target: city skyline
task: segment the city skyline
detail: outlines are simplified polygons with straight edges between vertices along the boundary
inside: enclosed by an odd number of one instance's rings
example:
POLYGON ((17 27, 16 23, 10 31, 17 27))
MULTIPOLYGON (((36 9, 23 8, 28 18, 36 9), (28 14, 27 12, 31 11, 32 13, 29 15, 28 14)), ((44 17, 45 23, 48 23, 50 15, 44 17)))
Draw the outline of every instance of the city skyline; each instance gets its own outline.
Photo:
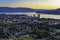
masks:
POLYGON ((24 7, 37 9, 55 9, 60 8, 60 4, 59 6, 60 2, 60 0, 0 0, 0 7, 11 7, 15 8, 16 7, 24 7))

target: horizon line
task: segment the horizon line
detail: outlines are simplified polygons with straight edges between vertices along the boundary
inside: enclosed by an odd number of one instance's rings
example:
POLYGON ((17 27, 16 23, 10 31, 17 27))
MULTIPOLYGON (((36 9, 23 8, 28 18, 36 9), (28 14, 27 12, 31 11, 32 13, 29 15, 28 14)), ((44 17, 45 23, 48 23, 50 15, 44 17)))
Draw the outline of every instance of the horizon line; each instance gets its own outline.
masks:
POLYGON ((25 8, 36 9, 47 10, 53 10, 60 9, 60 8, 57 8, 53 9, 55 8, 51 9, 46 9, 48 8, 44 9, 40 8, 36 8, 24 7, 5 7, 8 8, 25 8))

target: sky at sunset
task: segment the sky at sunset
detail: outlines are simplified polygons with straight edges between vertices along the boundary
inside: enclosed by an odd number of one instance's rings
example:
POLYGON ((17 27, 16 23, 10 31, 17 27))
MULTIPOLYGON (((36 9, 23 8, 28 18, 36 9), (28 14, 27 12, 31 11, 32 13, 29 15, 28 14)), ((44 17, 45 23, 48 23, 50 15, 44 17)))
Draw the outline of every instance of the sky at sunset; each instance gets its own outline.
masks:
POLYGON ((0 0, 0 7, 15 7, 13 8, 18 7, 24 7, 37 9, 53 9, 60 8, 60 0, 0 0))

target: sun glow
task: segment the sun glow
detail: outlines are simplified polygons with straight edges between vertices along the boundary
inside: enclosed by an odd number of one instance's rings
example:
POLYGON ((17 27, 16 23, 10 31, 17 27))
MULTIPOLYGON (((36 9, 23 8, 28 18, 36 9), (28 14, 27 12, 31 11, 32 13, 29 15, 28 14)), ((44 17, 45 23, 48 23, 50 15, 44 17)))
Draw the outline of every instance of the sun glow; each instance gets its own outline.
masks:
POLYGON ((32 1, 28 0, 25 1, 23 0, 19 1, 17 3, 15 2, 11 3, 7 3, 3 4, 2 2, 0 5, 1 7, 4 6, 16 8, 14 7, 24 7, 37 9, 55 9, 60 8, 60 0, 30 0, 32 1))

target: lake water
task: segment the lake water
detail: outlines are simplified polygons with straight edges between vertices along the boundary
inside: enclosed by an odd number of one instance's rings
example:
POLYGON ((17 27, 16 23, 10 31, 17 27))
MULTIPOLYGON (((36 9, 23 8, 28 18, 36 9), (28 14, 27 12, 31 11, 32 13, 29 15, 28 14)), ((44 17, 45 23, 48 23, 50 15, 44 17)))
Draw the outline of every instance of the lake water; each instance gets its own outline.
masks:
POLYGON ((8 13, 0 13, 1 14, 13 15, 17 14, 20 15, 24 14, 30 16, 35 15, 33 14, 37 14, 34 12, 12 12, 8 13))
POLYGON ((60 19, 60 15, 56 15, 48 14, 40 14, 41 18, 49 18, 56 19, 60 19))
MULTIPOLYGON (((38 13, 32 12, 12 12, 14 13, 11 12, 9 13, 0 13, 1 14, 7 14, 11 15, 9 14, 13 15, 18 14, 19 15, 24 14, 30 16, 36 15, 37 17, 38 13)), ((56 19, 60 19, 60 15, 58 15, 46 14, 39 13, 41 19, 42 18, 51 18, 56 19)))

